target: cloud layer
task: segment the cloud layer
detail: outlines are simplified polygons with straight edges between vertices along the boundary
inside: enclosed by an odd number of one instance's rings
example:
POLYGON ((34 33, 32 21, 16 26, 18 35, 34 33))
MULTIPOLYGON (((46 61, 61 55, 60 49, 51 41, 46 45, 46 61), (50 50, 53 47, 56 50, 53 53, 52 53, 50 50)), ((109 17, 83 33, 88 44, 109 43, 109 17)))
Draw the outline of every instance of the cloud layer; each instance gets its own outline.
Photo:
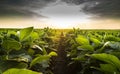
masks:
POLYGON ((22 16, 20 15, 25 16, 32 16, 36 15, 39 16, 37 15, 41 16, 41 15, 36 13, 36 10, 44 8, 46 5, 47 7, 47 3, 48 4, 55 1, 56 0, 0 0, 0 16, 22 16))
POLYGON ((40 10, 44 8, 45 7, 46 7, 52 3, 57 2, 55 1, 65 2, 66 4, 73 5, 83 5, 82 11, 88 14, 94 14, 92 15, 96 17, 113 18, 120 18, 120 0, 0 0, 0 16, 29 16, 27 17, 32 16, 39 16, 43 17, 45 16, 40 14, 41 12, 40 10))
POLYGON ((70 4, 76 4, 77 5, 84 4, 84 6, 82 10, 86 13, 88 13, 96 15, 97 17, 112 18, 120 18, 120 0, 61 0, 63 1, 70 4))

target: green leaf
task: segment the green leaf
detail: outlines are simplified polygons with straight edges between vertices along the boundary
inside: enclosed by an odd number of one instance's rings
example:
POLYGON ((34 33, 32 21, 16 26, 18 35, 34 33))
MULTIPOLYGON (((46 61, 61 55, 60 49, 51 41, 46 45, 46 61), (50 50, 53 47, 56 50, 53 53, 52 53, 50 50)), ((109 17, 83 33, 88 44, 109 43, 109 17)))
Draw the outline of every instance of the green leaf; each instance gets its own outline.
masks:
POLYGON ((38 33, 36 32, 32 32, 30 36, 32 39, 33 40, 40 38, 39 37, 38 33))
POLYGON ((39 56, 32 60, 31 64, 30 62, 30 67, 31 67, 36 64, 39 63, 43 63, 41 62, 48 61, 50 58, 50 56, 46 55, 39 55, 39 56))
POLYGON ((40 37, 41 37, 45 34, 44 30, 39 30, 39 32, 38 32, 40 37))
POLYGON ((120 52, 116 51, 110 51, 109 53, 116 56, 116 57, 120 58, 120 52))
POLYGON ((100 54, 92 54, 92 57, 96 59, 100 60, 112 65, 118 69, 119 71, 120 69, 120 60, 115 56, 110 54, 102 53, 100 54))
POLYGON ((28 67, 29 66, 25 63, 21 62, 22 63, 15 61, 11 61, 7 60, 9 61, 0 61, 0 70, 3 72, 11 68, 16 68, 23 69, 28 67))
POLYGON ((30 55, 23 54, 11 55, 10 53, 8 60, 11 60, 21 62, 30 62, 32 59, 30 55))
POLYGON ((111 48, 115 49, 119 49, 120 51, 120 42, 111 42, 108 44, 111 48))
POLYGON ((100 67, 101 71, 109 73, 110 73, 114 74, 112 73, 117 72, 117 70, 113 65, 109 64, 100 64, 100 67))
POLYGON ((33 30, 33 27, 27 27, 29 28, 25 28, 21 30, 20 31, 20 38, 19 36, 20 40, 20 41, 24 41, 25 39, 26 41, 27 37, 28 39, 33 30))
POLYGON ((39 73, 31 70, 23 69, 17 69, 14 68, 10 69, 4 72, 3 74, 41 74, 43 73, 39 73))
POLYGON ((36 45, 33 45, 32 48, 39 49, 40 51, 44 51, 43 50, 40 46, 36 45))
POLYGON ((78 50, 89 51, 94 51, 94 50, 93 46, 89 45, 81 45, 83 46, 78 46, 77 48, 78 50))
POLYGON ((35 51, 32 49, 28 49, 28 54, 30 55, 34 55, 35 51))
POLYGON ((98 39, 91 37, 90 39, 94 44, 95 47, 98 47, 101 43, 98 39))
POLYGON ((45 48, 43 48, 43 55, 47 55, 47 52, 45 48))
POLYGON ((2 43, 2 47, 8 51, 15 50, 20 50, 22 46, 21 45, 19 42, 13 39, 4 39, 2 43))
POLYGON ((17 35, 17 32, 13 31, 8 31, 7 35, 10 36, 11 34, 16 35, 17 35))
POLYGON ((120 41, 120 39, 119 38, 112 35, 107 35, 105 38, 106 41, 120 41))
POLYGON ((92 37, 92 38, 89 39, 96 44, 100 44, 101 42, 97 39, 92 37))
POLYGON ((72 60, 77 61, 86 61, 85 55, 82 55, 78 56, 76 58, 72 58, 72 60))
POLYGON ((106 42, 105 42, 103 46, 99 49, 96 51, 100 53, 104 50, 104 48, 110 44, 110 41, 106 42))
POLYGON ((57 53, 55 52, 51 52, 50 51, 49 56, 57 56, 57 53))
POLYGON ((75 39, 78 44, 83 45, 89 45, 89 40, 83 36, 82 35, 78 35, 77 39, 76 37, 75 39))

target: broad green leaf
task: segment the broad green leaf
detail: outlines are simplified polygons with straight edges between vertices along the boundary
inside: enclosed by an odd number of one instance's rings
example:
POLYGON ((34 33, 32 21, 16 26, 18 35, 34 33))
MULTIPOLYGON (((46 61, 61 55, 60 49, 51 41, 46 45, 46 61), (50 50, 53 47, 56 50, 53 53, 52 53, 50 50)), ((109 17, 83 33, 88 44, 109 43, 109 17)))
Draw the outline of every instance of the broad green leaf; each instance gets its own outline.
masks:
POLYGON ((13 31, 8 31, 7 35, 10 36, 11 34, 16 35, 17 35, 17 32, 13 31))
POLYGON ((100 44, 101 42, 97 39, 92 37, 92 38, 89 39, 96 44, 100 44))
POLYGON ((81 45, 89 45, 89 40, 83 36, 82 35, 78 35, 76 39, 75 37, 76 42, 81 45))
POLYGON ((77 48, 78 50, 89 51, 94 51, 94 50, 93 46, 89 45, 81 45, 83 46, 78 46, 77 48))
POLYGON ((29 66, 25 63, 21 62, 22 63, 15 61, 11 61, 7 60, 9 61, 0 61, 0 70, 3 72, 11 68, 16 68, 23 69, 28 67, 29 66))
POLYGON ((111 48, 115 49, 119 49, 120 51, 120 42, 111 42, 108 44, 111 48))
POLYGON ((98 39, 91 37, 90 39, 94 44, 95 47, 98 47, 101 43, 98 39))
POLYGON ((113 65, 109 64, 100 64, 100 67, 101 71, 109 73, 110 73, 114 74, 112 73, 117 72, 117 70, 113 65))
POLYGON ((22 62, 18 62, 18 64, 14 67, 17 68, 24 69, 28 67, 28 64, 22 62))
POLYGON ((57 53, 55 52, 51 52, 50 51, 49 56, 57 56, 57 53))
POLYGON ((39 73, 31 70, 23 69, 19 69, 14 68, 10 69, 4 72, 3 74, 41 74, 43 73, 39 73))
POLYGON ((25 40, 29 37, 33 30, 33 27, 27 27, 29 28, 25 28, 21 30, 20 31, 20 41, 24 41, 25 40))
POLYGON ((120 58, 120 52, 116 51, 110 51, 112 52, 108 52, 113 55, 114 55, 119 58, 120 58))
POLYGON ((30 36, 32 39, 32 40, 39 39, 39 34, 36 32, 32 32, 30 36))
POLYGON ((39 30, 39 32, 38 32, 40 37, 41 37, 45 34, 44 30, 39 30))
POLYGON ((39 63, 43 63, 41 62, 48 61, 50 58, 50 56, 46 55, 41 55, 32 60, 31 64, 30 62, 30 67, 31 67, 36 64, 39 63))
POLYGON ((92 57, 96 59, 100 60, 112 65, 118 69, 119 71, 120 69, 120 60, 115 56, 110 54, 102 53, 100 54, 92 54, 92 57))
POLYGON ((22 44, 17 41, 13 39, 4 39, 2 43, 2 47, 8 51, 15 50, 20 50, 22 46, 20 45, 22 44))

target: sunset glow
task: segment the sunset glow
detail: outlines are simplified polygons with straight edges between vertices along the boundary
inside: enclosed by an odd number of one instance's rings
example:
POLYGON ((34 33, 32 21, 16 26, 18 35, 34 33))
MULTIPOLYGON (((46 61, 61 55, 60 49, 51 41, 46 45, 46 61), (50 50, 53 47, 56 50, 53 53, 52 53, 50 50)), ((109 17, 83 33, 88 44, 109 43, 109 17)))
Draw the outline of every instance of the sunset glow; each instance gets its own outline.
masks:
POLYGON ((3 28, 22 28, 26 27, 33 26, 36 28, 42 28, 47 27, 59 29, 72 29, 73 27, 77 28, 86 29, 120 29, 120 21, 118 20, 103 20, 105 21, 101 20, 83 20, 79 21, 78 19, 78 21, 70 19, 59 19, 55 20, 57 19, 45 20, 40 21, 39 19, 28 19, 26 18, 22 19, 24 18, 19 19, 15 18, 12 19, 8 18, 10 19, 6 18, 3 18, 5 19, 0 19, 0 24, 1 22, 0 27, 3 28))
POLYGON ((5 1, 1 1, 1 7, 3 7, 4 8, 0 10, 0 28, 22 28, 26 27, 33 26, 36 28, 42 28, 47 27, 59 29, 72 29, 73 27, 77 28, 86 29, 120 29, 120 25, 119 10, 119 6, 117 6, 113 9, 117 2, 115 3, 111 1, 110 0, 111 5, 113 3, 114 6, 110 6, 104 6, 104 3, 108 4, 108 1, 104 0, 106 1, 97 0, 99 1, 94 0, 90 2, 88 1, 89 2, 83 0, 83 3, 81 2, 82 0, 47 0, 38 0, 36 1, 30 0, 30 3, 28 0, 24 6, 24 2, 18 3, 20 2, 16 0, 16 4, 17 2, 18 4, 19 5, 12 3, 12 1, 7 0, 5 1), (100 9, 96 8, 98 7, 102 7, 100 9), (117 11, 116 7, 118 8, 118 10, 117 11), (103 6, 100 5, 103 4, 103 6), (9 9, 8 7, 9 5, 9 9), (7 1, 9 2, 6 2, 7 1))

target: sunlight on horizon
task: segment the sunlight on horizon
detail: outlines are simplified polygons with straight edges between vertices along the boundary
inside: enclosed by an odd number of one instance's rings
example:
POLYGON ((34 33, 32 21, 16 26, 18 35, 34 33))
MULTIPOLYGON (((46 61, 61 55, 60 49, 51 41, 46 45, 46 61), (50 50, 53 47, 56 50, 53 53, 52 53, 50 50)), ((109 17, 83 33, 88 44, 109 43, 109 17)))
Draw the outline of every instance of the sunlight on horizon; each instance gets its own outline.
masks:
MULTIPOLYGON (((117 12, 114 12, 114 9, 112 10, 109 11, 111 11, 110 14, 106 14, 104 13, 110 13, 109 12, 105 10, 109 10, 108 5, 105 9, 100 7, 100 9, 96 9, 97 7, 96 8, 97 4, 99 6, 100 4, 96 2, 100 2, 98 1, 94 2, 95 1, 89 2, 85 1, 85 3, 80 4, 76 4, 76 3, 78 0, 71 0, 72 3, 69 3, 69 0, 68 1, 68 3, 65 2, 61 0, 57 0, 53 2, 49 0, 42 0, 32 1, 32 0, 29 2, 30 1, 25 1, 26 3, 28 2, 28 4, 24 4, 26 5, 21 7, 21 5, 17 7, 17 5, 14 6, 14 4, 9 4, 9 2, 4 4, 4 2, 3 0, 3 4, 0 5, 6 8, 2 8, 1 11, 4 11, 0 13, 0 28, 23 28, 32 26, 36 28, 42 28, 49 27, 55 29, 72 29, 74 26, 74 28, 87 29, 120 29, 120 18, 117 17, 119 16, 115 16, 119 14, 119 11, 115 10, 117 12), (90 8, 90 9, 93 8, 92 11, 93 13, 89 12, 89 9, 88 10, 88 12, 84 11, 84 7, 89 6, 90 6, 90 8), (100 14, 94 13, 94 6, 95 8, 95 12, 97 12, 100 14), (10 5, 10 9, 7 5, 7 4, 10 5), (99 11, 104 11, 106 12, 101 12, 99 11), (104 16, 101 14, 105 14, 104 16), (112 14, 113 11, 114 13, 112 14), (75 3, 73 2, 75 1, 75 3), (43 1, 43 5, 42 3, 43 1), (3 12, 5 11, 5 13, 3 12)), ((101 4, 102 2, 100 0, 101 4)), ((107 3, 107 1, 104 2, 107 3)), ((110 7, 112 6, 111 4, 110 7)), ((115 7, 111 7, 113 8, 115 7)))
POLYGON ((55 2, 57 3, 53 3, 53 4, 49 6, 44 8, 44 9, 41 10, 41 14, 44 15, 45 15, 49 18, 45 18, 47 24, 52 24, 50 25, 54 28, 71 28, 77 26, 75 25, 79 23, 84 24, 85 23, 86 25, 89 21, 90 22, 89 16, 86 14, 82 12, 80 12, 80 11, 82 7, 81 5, 70 5, 63 2, 55 2))
POLYGON ((84 20, 80 20, 74 19, 75 20, 71 19, 59 18, 60 19, 55 18, 57 19, 53 18, 55 19, 49 19, 46 24, 50 24, 52 28, 61 28, 59 29, 63 28, 63 29, 67 28, 71 28, 76 27, 78 23, 85 24, 86 24, 91 21, 86 20, 82 19, 84 20))
POLYGON ((84 20, 83 18, 83 21, 80 21, 75 19, 71 20, 73 19, 70 20, 70 19, 63 18, 65 19, 59 18, 58 20, 57 18, 51 19, 45 19, 41 20, 37 19, 23 18, 19 19, 21 18, 17 19, 19 18, 11 18, 13 19, 9 18, 0 18, 0 28, 23 28, 27 27, 34 26, 34 28, 42 28, 49 27, 55 29, 72 29, 74 26, 74 28, 87 29, 120 29, 120 21, 118 20, 101 20, 103 19, 99 20, 84 20), (76 22, 74 21, 73 20, 76 20, 76 22))

